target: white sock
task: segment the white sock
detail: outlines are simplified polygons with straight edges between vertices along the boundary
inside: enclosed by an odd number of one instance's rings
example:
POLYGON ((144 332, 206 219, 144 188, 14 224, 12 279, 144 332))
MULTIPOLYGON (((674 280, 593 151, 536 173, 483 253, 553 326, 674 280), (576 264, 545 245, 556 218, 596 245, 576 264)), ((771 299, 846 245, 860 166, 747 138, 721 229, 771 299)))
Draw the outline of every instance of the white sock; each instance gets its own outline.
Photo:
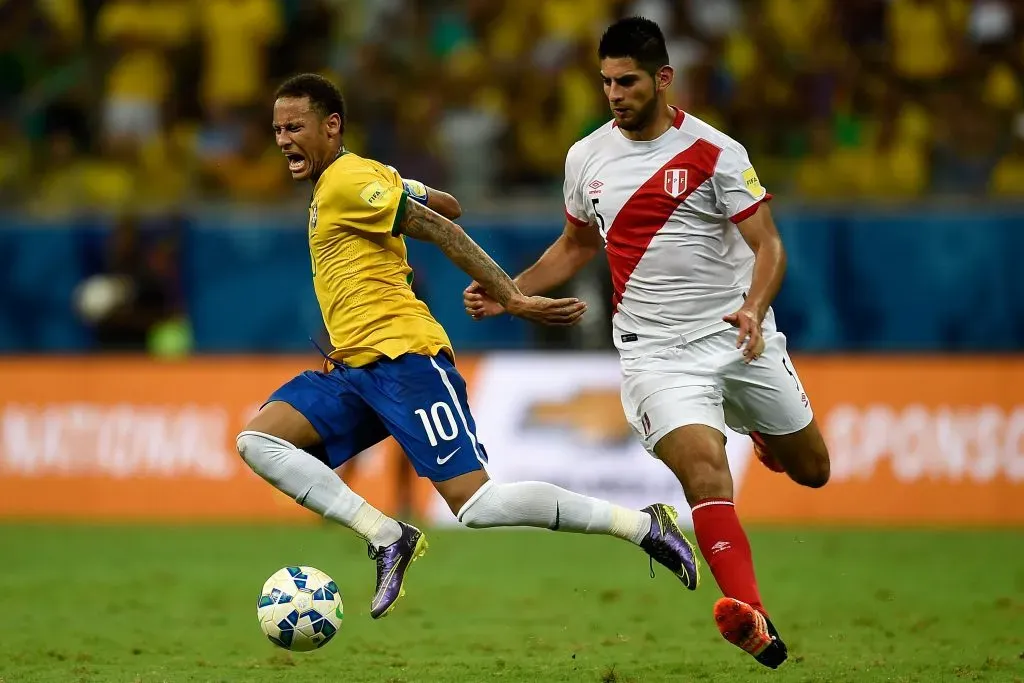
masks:
POLYGON ((610 535, 639 544, 650 530, 651 518, 644 512, 633 510, 599 499, 581 495, 544 482, 523 482, 499 484, 488 480, 459 511, 457 519, 465 525, 474 528, 513 526, 529 526, 569 532, 610 535))
POLYGON ((303 506, 351 529, 375 547, 387 546, 399 539, 402 533, 399 524, 379 511, 350 489, 334 471, 312 455, 279 438, 258 432, 244 431, 238 435, 236 442, 239 454, 254 471, 278 489, 292 497, 303 506))

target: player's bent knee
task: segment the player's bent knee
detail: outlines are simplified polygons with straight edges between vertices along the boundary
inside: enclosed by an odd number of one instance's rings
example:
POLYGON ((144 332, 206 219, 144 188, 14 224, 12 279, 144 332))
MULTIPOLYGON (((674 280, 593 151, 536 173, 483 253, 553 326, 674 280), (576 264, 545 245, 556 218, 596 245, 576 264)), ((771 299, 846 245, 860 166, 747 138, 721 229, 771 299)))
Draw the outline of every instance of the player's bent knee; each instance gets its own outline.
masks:
POLYGON ((250 433, 265 435, 284 441, 291 447, 306 449, 321 443, 321 438, 306 416, 289 404, 282 401, 273 400, 266 404, 250 421, 241 434, 250 433))
POLYGON ((803 464, 796 471, 789 473, 796 483, 812 488, 820 488, 826 485, 830 478, 830 462, 827 451, 820 452, 814 451, 803 459, 803 464))
POLYGON ((458 521, 466 527, 478 529, 495 526, 496 521, 492 512, 494 501, 490 500, 494 495, 493 482, 487 481, 459 508, 456 514, 458 521))
POLYGON ((240 457, 249 464, 251 459, 258 450, 259 446, 259 441, 254 432, 244 431, 236 435, 236 449, 240 457))
POLYGON ((462 510, 467 508, 473 502, 480 498, 489 480, 486 471, 481 468, 446 480, 432 482, 435 488, 448 505, 453 514, 460 515, 462 510))
POLYGON ((241 458, 255 471, 259 473, 265 468, 268 460, 272 458, 274 454, 282 450, 289 450, 294 447, 285 441, 271 435, 255 431, 246 430, 236 435, 236 449, 241 458))
POLYGON ((786 472, 795 483, 812 488, 820 488, 828 483, 830 476, 830 458, 827 445, 815 421, 814 421, 798 432, 776 436, 770 435, 762 435, 767 444, 769 453, 782 464, 786 472))
POLYGON ((830 477, 830 463, 827 457, 823 458, 815 458, 812 465, 809 470, 799 483, 810 488, 820 488, 826 485, 830 477))

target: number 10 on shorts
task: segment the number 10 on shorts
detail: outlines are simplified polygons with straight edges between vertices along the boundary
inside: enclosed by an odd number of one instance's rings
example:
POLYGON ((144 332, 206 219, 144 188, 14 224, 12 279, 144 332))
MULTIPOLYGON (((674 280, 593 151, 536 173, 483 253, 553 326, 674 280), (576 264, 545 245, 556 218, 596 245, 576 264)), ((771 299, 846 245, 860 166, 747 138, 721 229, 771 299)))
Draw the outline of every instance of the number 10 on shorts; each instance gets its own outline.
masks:
POLYGON ((435 447, 439 444, 438 437, 444 441, 453 441, 458 434, 458 428, 452 411, 447 403, 440 401, 432 405, 429 412, 421 408, 414 411, 421 421, 428 439, 431 446, 435 447))

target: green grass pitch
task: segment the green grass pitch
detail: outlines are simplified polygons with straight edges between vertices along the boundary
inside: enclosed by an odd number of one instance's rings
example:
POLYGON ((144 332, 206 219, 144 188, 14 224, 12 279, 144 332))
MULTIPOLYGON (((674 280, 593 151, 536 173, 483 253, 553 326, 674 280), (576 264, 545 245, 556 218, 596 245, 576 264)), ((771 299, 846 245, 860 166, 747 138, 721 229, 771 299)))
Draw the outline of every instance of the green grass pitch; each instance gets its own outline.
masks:
POLYGON ((394 682, 719 681, 853 682, 874 681, 1024 681, 1024 534, 1018 531, 886 531, 759 529, 751 533, 763 596, 791 650, 791 661, 773 673, 721 640, 711 620, 711 607, 719 592, 707 571, 696 594, 687 592, 664 570, 651 580, 646 555, 619 540, 531 531, 430 531, 431 549, 410 573, 406 596, 392 615, 377 623, 367 616, 374 571, 362 545, 347 531, 330 527, 109 527, 0 524, 0 680, 4 683, 98 681, 390 681, 394 682), (257 594, 267 575, 287 564, 309 564, 330 573, 342 589, 347 614, 340 634, 324 650, 298 655, 276 649, 260 634, 255 615, 257 594))

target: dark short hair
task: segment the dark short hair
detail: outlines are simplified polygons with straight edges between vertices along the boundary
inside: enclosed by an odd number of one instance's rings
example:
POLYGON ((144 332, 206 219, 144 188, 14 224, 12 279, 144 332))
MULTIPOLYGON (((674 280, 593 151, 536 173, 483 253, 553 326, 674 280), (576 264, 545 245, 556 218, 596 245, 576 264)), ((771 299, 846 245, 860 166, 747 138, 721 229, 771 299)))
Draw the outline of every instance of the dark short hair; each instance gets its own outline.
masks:
POLYGON ((279 86, 275 94, 275 99, 286 98, 309 98, 310 107, 323 118, 335 113, 339 115, 344 123, 345 117, 345 106, 343 97, 337 86, 325 77, 308 72, 290 77, 279 86))
POLYGON ((600 41, 598 53, 600 59, 611 58, 634 58, 640 67, 652 75, 670 62, 663 34, 657 22, 641 17, 628 17, 617 21, 607 28, 600 41))

